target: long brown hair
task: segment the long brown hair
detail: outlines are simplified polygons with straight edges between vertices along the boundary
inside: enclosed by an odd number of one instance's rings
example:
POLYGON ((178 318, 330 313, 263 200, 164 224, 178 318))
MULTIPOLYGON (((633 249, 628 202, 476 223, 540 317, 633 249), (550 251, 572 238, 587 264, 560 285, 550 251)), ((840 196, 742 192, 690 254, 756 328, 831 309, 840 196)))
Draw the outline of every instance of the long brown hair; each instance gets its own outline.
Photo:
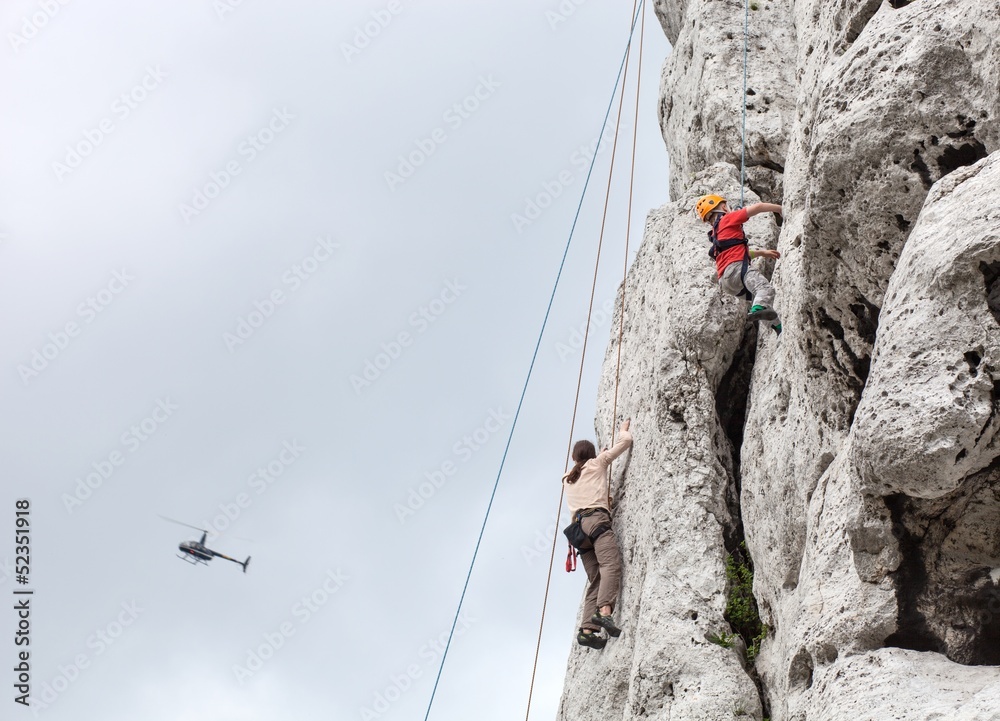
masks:
POLYGON ((575 443, 572 453, 572 459, 576 462, 566 479, 566 483, 573 484, 579 480, 583 467, 588 460, 596 458, 597 454, 594 444, 588 440, 580 440, 575 443))

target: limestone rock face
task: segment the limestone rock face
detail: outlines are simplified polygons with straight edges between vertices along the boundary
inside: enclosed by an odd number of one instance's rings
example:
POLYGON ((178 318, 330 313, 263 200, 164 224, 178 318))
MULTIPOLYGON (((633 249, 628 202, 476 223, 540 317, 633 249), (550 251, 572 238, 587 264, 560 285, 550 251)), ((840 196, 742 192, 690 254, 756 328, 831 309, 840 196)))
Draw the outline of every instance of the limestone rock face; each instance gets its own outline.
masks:
POLYGON ((994 153, 986 160, 946 176, 931 191, 888 286, 870 378, 855 419, 857 442, 852 450, 852 461, 859 470, 867 491, 885 496, 900 492, 916 499, 938 499, 960 488, 968 478, 988 467, 1000 453, 1000 312, 995 295, 1000 262, 1000 153, 994 153), (911 341, 921 337, 927 342, 916 345, 911 341))
MULTIPOLYGON (((739 168, 742 154, 744 18, 742 5, 714 0, 689 0, 679 3, 662 0, 655 7, 674 47, 662 70, 659 112, 661 128, 671 162, 670 195, 675 198, 692 185, 696 172, 716 162, 727 162, 739 168)), ((747 171, 753 185, 766 201, 777 202, 788 141, 788 131, 794 117, 794 96, 788 94, 793 85, 794 33, 790 0, 757 1, 748 25, 747 64, 747 171)))
POLYGON ((957 678, 952 664, 940 657, 897 649, 883 649, 863 656, 855 656, 841 664, 841 673, 828 675, 814 685, 815 709, 808 714, 809 721, 839 721, 847 719, 902 719, 916 721, 1000 721, 995 669, 965 667, 961 676, 957 678))
MULTIPOLYGON (((692 193, 649 214, 643 243, 625 286, 626 310, 616 428, 624 418, 632 418, 634 448, 617 463, 612 485, 617 517, 615 530, 625 563, 622 593, 616 613, 624 632, 601 652, 574 645, 559 719, 572 721, 618 718, 732 720, 734 708, 758 717, 762 714, 758 692, 735 651, 710 643, 705 635, 726 633, 725 537, 736 532, 730 508, 735 506, 731 448, 716 411, 716 390, 729 382, 727 376, 742 337, 744 308, 733 298, 722 295, 713 283, 703 226, 692 222, 690 208, 697 195, 692 193)), ((597 425, 601 445, 610 445, 618 343, 608 348, 597 425)), ((731 165, 708 169, 706 183, 738 193, 738 180, 731 165)), ((766 236, 766 219, 755 218, 749 229, 766 236)), ((621 306, 612 325, 617 339, 621 306)))
POLYGON ((664 32, 671 45, 675 45, 683 22, 687 3, 682 0, 654 0, 654 10, 656 15, 660 22, 664 32))
MULTIPOLYGON (((1000 42, 1000 0, 955 3, 944 0, 756 0, 750 13, 749 100, 745 202, 782 202, 781 228, 764 214, 746 226, 754 245, 778 248, 783 258, 762 268, 772 278, 784 327, 781 337, 744 325, 745 303, 719 294, 706 253, 705 228, 691 212, 695 198, 709 191, 739 198, 743 3, 702 0, 656 0, 656 13, 674 48, 663 68, 659 114, 672 172, 669 203, 650 214, 643 243, 626 283, 618 419, 633 417, 635 449, 614 480, 616 527, 626 564, 619 610, 626 632, 602 651, 573 650, 560 719, 761 719, 805 721, 880 719, 1000 720, 1000 42), (742 664, 740 651, 706 643, 705 633, 726 632, 724 561, 744 537, 755 568, 754 595, 769 633, 753 668, 742 664)), ((617 350, 617 320, 599 393, 598 433, 610 441, 617 350)))

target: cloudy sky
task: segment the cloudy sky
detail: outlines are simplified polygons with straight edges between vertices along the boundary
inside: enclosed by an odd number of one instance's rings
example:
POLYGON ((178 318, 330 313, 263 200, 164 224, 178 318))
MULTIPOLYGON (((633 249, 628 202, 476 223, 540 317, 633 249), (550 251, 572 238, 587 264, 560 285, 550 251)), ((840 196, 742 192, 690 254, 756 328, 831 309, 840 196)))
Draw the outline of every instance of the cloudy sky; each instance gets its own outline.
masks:
MULTIPOLYGON (((0 381, 4 465, 0 594, 31 588, 30 671, 35 710, 14 703, 15 613, 3 614, 4 717, 84 721, 269 721, 273 719, 423 719, 460 595, 629 32, 629 4, 580 0, 275 2, 259 0, 186 0, 154 4, 102 1, 10 0, 0 12, 6 43, 0 54, 0 136, 6 139, 0 173, 0 381), (176 558, 176 544, 199 535, 157 515, 209 529, 211 548, 251 562, 246 573, 222 558, 195 568, 176 558), (15 499, 30 498, 30 572, 26 586, 15 582, 15 499)), ((430 719, 507 719, 524 714, 574 392, 611 144, 600 153, 510 449, 430 719)), ((668 162, 656 122, 657 75, 670 47, 647 7, 631 244, 634 256, 647 210, 666 202, 668 162)), ((597 374, 611 330, 608 310, 623 271, 628 156, 618 160, 577 436, 592 435, 597 374)), ((554 717, 585 577, 562 571, 564 544, 559 544, 531 718, 554 717)), ((631 147, 632 115, 627 102, 620 145, 631 147)))

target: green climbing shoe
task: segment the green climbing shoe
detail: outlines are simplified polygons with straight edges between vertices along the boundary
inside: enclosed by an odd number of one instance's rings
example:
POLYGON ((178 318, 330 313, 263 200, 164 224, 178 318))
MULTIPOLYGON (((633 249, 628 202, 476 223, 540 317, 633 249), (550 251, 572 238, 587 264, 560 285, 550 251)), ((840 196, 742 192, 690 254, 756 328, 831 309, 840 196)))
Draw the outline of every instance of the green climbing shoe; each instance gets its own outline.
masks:
POLYGON ((748 316, 748 320, 753 321, 772 321, 778 318, 777 312, 772 309, 758 305, 751 306, 748 316))
POLYGON ((782 325, 779 323, 771 326, 774 331, 775 331, 776 335, 780 335, 782 331, 782 325))
POLYGON ((603 637, 597 632, 592 631, 588 633, 581 629, 578 634, 577 640, 579 644, 585 646, 599 650, 604 648, 607 642, 607 639, 603 637))
POLYGON ((613 615, 602 615, 599 610, 592 615, 591 622, 602 626, 607 632, 609 636, 617 638, 621 633, 621 629, 614 624, 613 615))

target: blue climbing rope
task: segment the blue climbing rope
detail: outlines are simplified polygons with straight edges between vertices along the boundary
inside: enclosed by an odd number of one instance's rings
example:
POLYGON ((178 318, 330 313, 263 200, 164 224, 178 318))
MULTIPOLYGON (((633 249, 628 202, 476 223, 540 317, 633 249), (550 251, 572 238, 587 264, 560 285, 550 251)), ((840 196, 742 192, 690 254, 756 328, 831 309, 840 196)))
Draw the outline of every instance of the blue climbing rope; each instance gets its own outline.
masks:
POLYGON ((746 137, 747 97, 747 62, 748 32, 749 0, 745 0, 744 36, 743 55, 743 107, 742 111, 741 158, 741 173, 740 206, 744 206, 746 137))
MULTIPOLYGON (((446 660, 459 618, 483 536, 497 491, 503 469, 541 343, 570 247, 597 156, 596 151, 592 157, 585 181, 553 287, 517 407, 512 422, 511 427, 481 529, 476 544, 468 572, 438 670, 425 716, 424 721, 428 720, 446 660)), ((637 21, 642 12, 644 0, 640 0, 638 10, 633 19, 625 52, 622 59, 612 94, 602 123, 601 138, 608 120, 621 79, 622 73, 632 40, 637 21)))

